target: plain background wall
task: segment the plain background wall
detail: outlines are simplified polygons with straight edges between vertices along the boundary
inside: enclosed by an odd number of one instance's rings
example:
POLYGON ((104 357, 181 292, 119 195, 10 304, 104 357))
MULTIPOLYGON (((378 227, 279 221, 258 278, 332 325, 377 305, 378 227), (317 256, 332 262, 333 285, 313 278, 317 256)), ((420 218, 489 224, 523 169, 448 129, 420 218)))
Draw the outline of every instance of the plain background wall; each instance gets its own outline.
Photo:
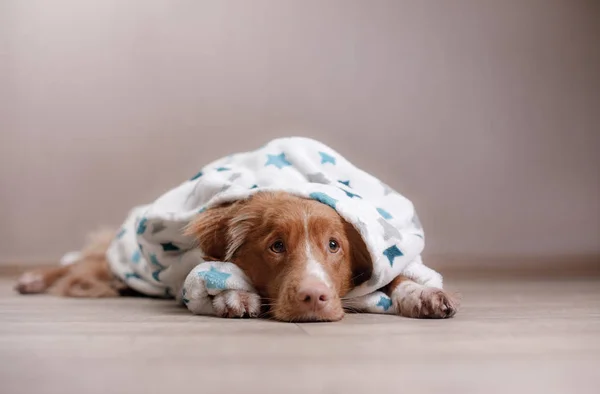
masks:
POLYGON ((130 206, 151 200, 189 177, 210 160, 232 152, 252 149, 277 136, 301 134, 321 139, 413 200, 426 227, 428 253, 454 255, 543 255, 600 253, 600 2, 571 0, 439 1, 158 1, 154 0, 38 1, 0 1, 0 263, 49 261, 78 246, 90 229, 102 224, 119 225, 130 206))

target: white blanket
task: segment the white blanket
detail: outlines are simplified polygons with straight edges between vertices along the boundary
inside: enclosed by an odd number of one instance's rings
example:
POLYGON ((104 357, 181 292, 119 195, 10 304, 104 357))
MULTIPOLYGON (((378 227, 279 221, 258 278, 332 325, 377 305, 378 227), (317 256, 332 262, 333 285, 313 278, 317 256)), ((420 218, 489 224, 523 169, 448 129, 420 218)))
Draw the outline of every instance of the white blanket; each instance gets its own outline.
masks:
POLYGON ((258 191, 277 190, 317 200, 332 207, 345 219, 354 225, 365 241, 373 262, 373 276, 344 297, 347 306, 360 311, 378 313, 395 313, 391 300, 379 290, 400 273, 428 286, 442 287, 442 276, 423 265, 420 256, 424 246, 424 233, 411 202, 373 176, 355 167, 337 152, 321 143, 307 138, 294 137, 274 140, 258 150, 231 155, 208 164, 189 180, 172 189, 152 203, 133 208, 109 249, 107 255, 114 273, 134 289, 150 296, 173 297, 185 304, 195 314, 214 314, 210 300, 216 293, 229 289, 255 291, 243 272, 230 262, 204 262, 201 251, 197 249, 193 238, 183 235, 183 229, 198 214, 209 208, 225 202, 247 198, 258 191))

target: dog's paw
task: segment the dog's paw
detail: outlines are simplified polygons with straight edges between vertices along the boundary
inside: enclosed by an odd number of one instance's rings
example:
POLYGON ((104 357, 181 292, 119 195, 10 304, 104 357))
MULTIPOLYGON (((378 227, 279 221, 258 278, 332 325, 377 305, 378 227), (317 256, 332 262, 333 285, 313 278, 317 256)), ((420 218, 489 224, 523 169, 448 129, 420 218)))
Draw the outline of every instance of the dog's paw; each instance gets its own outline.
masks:
POLYGON ((429 318, 436 319, 449 318, 454 316, 458 309, 458 303, 454 298, 439 288, 427 287, 413 283, 406 283, 394 292, 392 299, 399 314, 403 316, 415 318, 429 318))
POLYGON ((429 318, 446 318, 453 317, 456 313, 458 309, 458 305, 455 299, 444 291, 440 289, 430 287, 426 287, 421 294, 421 304, 420 317, 429 318))
POLYGON ((213 297, 213 306, 217 316, 229 318, 256 317, 259 315, 261 306, 261 300, 259 295, 254 293, 238 290, 226 290, 213 297))
POLYGON ((17 281, 17 283, 15 286, 15 290, 22 294, 29 294, 40 293, 45 291, 47 287, 42 274, 38 272, 33 271, 29 271, 21 275, 17 281))

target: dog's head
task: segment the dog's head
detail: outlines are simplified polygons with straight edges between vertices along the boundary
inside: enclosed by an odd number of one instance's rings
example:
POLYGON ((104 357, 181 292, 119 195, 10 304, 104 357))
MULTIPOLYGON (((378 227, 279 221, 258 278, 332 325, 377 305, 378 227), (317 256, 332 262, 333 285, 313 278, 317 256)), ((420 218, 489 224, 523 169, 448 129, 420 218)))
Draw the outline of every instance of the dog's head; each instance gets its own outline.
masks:
POLYGON ((333 321, 341 319, 344 314, 341 299, 349 290, 370 278, 372 269, 371 259, 362 238, 353 226, 340 217, 335 210, 319 202, 294 196, 281 192, 259 192, 250 198, 210 209, 200 214, 188 227, 187 233, 194 235, 207 260, 226 261, 234 263, 243 270, 270 307, 270 313, 276 319, 286 321, 333 321))

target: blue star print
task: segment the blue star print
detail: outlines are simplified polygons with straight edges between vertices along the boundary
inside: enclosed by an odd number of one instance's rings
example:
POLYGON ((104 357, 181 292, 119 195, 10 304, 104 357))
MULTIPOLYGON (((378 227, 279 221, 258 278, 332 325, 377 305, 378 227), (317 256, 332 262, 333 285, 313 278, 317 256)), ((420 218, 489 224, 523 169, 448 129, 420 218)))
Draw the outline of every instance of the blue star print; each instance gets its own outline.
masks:
POLYGON ((123 227, 117 234, 116 237, 118 239, 122 238, 126 231, 123 227))
POLYGON ((201 177, 202 175, 203 177, 203 172, 201 171, 199 172, 191 178, 190 177, 190 181, 196 180, 197 179, 201 177))
POLYGON ((216 170, 216 171, 221 172, 225 171, 229 171, 231 169, 224 167, 218 167, 216 170))
POLYGON ((169 243, 161 243, 161 245, 163 249, 163 251, 167 252, 170 251, 178 251, 179 249, 180 248, 171 242, 167 242, 169 243))
POLYGON ((182 301, 186 306, 189 302, 189 298, 188 300, 185 296, 186 296, 186 290, 184 287, 182 290, 182 301))
POLYGON ((267 154, 267 161, 265 165, 265 167, 271 165, 273 165, 280 169, 287 166, 291 166, 292 165, 286 158, 284 153, 280 153, 282 154, 276 155, 267 154))
POLYGON ((314 192, 309 195, 310 199, 311 198, 329 206, 335 209, 336 207, 337 200, 331 197, 324 193, 320 192, 314 192))
POLYGON ((392 303, 391 299, 390 298, 385 296, 381 296, 376 306, 382 307, 384 311, 386 311, 391 307, 392 303))
POLYGON ((255 184, 254 185, 249 188, 251 189, 255 189, 259 187, 257 186, 259 185, 255 184))
POLYGON ((362 197, 357 194, 351 192, 340 188, 349 198, 353 198, 356 197, 360 199, 362 199, 362 197))
POLYGON ((203 271, 198 273, 198 276, 202 277, 205 281, 207 289, 225 289, 226 285, 225 283, 227 279, 231 276, 231 274, 222 272, 217 270, 212 266, 209 271, 203 271))
POLYGON ((384 250, 383 254, 387 257, 390 263, 390 266, 393 266, 394 260, 397 257, 403 256, 403 254, 396 245, 394 245, 384 250))
POLYGON ((146 218, 142 218, 139 223, 137 229, 137 234, 143 234, 146 230, 146 224, 147 220, 146 218))
POLYGON ((352 187, 350 185, 350 181, 348 180, 346 181, 338 180, 338 182, 348 187, 352 187))
POLYGON ((156 254, 150 254, 150 262, 154 265, 160 267, 162 269, 166 268, 158 261, 156 254))
POLYGON ((132 254, 131 260, 132 262, 138 264, 141 258, 141 253, 139 249, 132 254))
POLYGON ((155 281, 160 282, 159 275, 162 271, 163 270, 159 269, 153 272, 152 273, 152 277, 153 277, 155 281))
POLYGON ((336 158, 328 154, 323 152, 319 152, 319 154, 321 157, 321 164, 331 163, 331 164, 335 165, 336 163, 336 158))
POLYGON ((377 208, 377 210, 382 217, 386 219, 392 219, 392 215, 388 212, 385 210, 381 208, 377 208))
POLYGON ((126 273, 125 276, 125 280, 128 280, 133 278, 137 279, 141 279, 141 278, 137 273, 133 272, 134 273, 126 273))

